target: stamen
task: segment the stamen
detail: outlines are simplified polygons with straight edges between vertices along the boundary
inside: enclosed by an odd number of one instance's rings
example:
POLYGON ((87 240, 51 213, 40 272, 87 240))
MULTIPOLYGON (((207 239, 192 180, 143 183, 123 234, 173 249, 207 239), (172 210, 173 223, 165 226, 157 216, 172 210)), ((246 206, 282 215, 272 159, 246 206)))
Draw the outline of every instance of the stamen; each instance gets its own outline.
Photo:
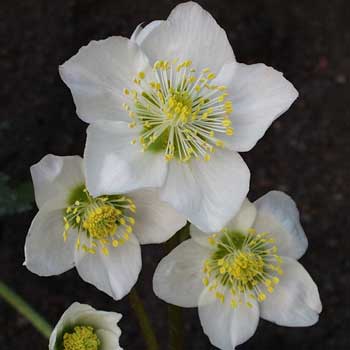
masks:
POLYGON ((65 209, 63 218, 64 222, 63 240, 67 240, 70 229, 73 228, 77 231, 76 243, 75 244, 77 250, 81 249, 88 253, 95 254, 98 247, 102 253, 107 256, 109 255, 109 247, 118 247, 123 242, 128 239, 133 230, 131 226, 135 224, 135 220, 132 215, 136 211, 136 207, 132 200, 124 196, 116 195, 92 197, 87 190, 83 183, 72 191, 68 207, 65 209), (89 245, 81 244, 81 235, 85 235, 89 241, 89 245))
POLYGON ((267 297, 267 293, 273 293, 275 287, 279 282, 277 275, 284 273, 281 267, 283 262, 280 256, 276 255, 277 247, 271 244, 275 242, 266 232, 258 234, 254 229, 249 229, 246 235, 240 232, 223 229, 221 235, 215 234, 211 235, 208 239, 209 243, 216 248, 211 257, 204 262, 203 269, 204 276, 202 280, 204 285, 211 291, 215 292, 215 297, 221 302, 223 302, 224 290, 229 289, 232 296, 230 303, 231 307, 235 308, 241 304, 245 304, 248 308, 253 306, 249 299, 255 300, 262 303, 267 297))
POLYGON ((64 333, 63 338, 63 350, 98 350, 101 344, 100 340, 97 336, 94 330, 91 326, 75 326, 72 332, 68 332, 64 333))
MULTIPOLYGON (((224 143, 220 138, 220 134, 232 136, 233 130, 229 116, 233 110, 231 101, 227 99, 226 87, 214 85, 209 82, 215 78, 215 74, 208 68, 203 69, 198 76, 189 59, 179 63, 178 59, 171 61, 156 61, 149 77, 143 71, 138 73, 134 80, 136 86, 135 90, 124 89, 124 95, 130 101, 122 105, 133 121, 128 125, 131 127, 140 126, 141 132, 139 139, 143 152, 147 150, 164 153, 164 158, 168 161, 175 159, 186 162, 194 157, 210 161, 209 153, 213 153, 216 147, 224 147, 224 143)), ((138 143, 135 138, 131 144, 138 143)))

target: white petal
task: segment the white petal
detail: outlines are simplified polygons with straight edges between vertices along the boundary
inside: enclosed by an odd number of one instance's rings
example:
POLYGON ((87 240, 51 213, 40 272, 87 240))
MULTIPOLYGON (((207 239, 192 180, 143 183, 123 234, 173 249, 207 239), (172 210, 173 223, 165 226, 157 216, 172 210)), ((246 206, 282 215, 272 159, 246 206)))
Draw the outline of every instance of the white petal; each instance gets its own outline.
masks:
POLYGON ((49 201, 56 200, 58 204, 61 203, 63 208, 71 190, 75 187, 84 183, 83 163, 81 157, 77 156, 66 156, 64 157, 48 154, 30 168, 34 187, 36 203, 39 208, 46 202, 49 201))
POLYGON ((75 318, 75 323, 83 325, 90 325, 96 330, 104 330, 108 331, 112 333, 119 338, 121 334, 121 330, 117 325, 122 317, 122 315, 118 313, 112 312, 103 311, 92 309, 94 310, 87 310, 78 314, 75 318))
POLYGON ((259 307, 256 301, 252 300, 249 300, 252 305, 251 309, 244 304, 234 309, 230 305, 230 296, 229 292, 225 292, 225 300, 222 304, 214 295, 216 293, 205 289, 200 297, 199 308, 199 316, 204 332, 209 338, 210 342, 215 346, 223 350, 234 350, 236 346, 243 343, 253 336, 257 327, 259 319, 259 307))
POLYGON ((42 276, 58 275, 72 268, 75 265, 73 261, 75 242, 77 235, 74 229, 69 230, 68 239, 64 243, 63 234, 64 230, 63 209, 56 206, 56 202, 48 202, 42 207, 34 218, 28 232, 25 245, 25 261, 24 265, 32 272, 42 276))
POLYGON ((147 152, 142 152, 138 144, 132 146, 131 141, 139 136, 139 131, 135 128, 133 129, 129 128, 127 123, 121 122, 101 121, 90 125, 87 131, 87 138, 84 159, 85 157, 87 183, 87 187, 90 193, 95 196, 104 194, 123 193, 146 187, 160 187, 164 182, 167 169, 167 164, 162 155, 157 153, 147 152))
POLYGON ((294 201, 289 196, 282 192, 276 191, 270 191, 255 202, 257 209, 257 217, 254 226, 259 232, 270 232, 276 240, 276 245, 279 250, 279 254, 298 259, 304 254, 308 246, 308 242, 300 222, 299 212, 294 201))
POLYGON ((49 350, 56 350, 56 342, 58 341, 57 337, 62 335, 63 329, 69 328, 76 325, 76 318, 83 314, 87 312, 92 312, 96 310, 90 306, 85 304, 81 304, 77 302, 74 302, 62 315, 51 334, 49 342, 49 350))
POLYGON ((211 15, 197 4, 193 2, 188 2, 177 6, 171 13, 166 21, 160 24, 148 34, 146 38, 142 41, 141 46, 144 51, 153 63, 157 60, 173 60, 177 58, 181 61, 186 60, 192 60, 195 68, 198 69, 209 68, 217 74, 221 67, 226 63, 236 61, 226 34, 211 15))
POLYGON ((239 64, 240 63, 235 62, 231 62, 223 65, 216 77, 212 82, 212 85, 216 85, 229 87, 230 85, 234 84, 235 73, 236 69, 239 64))
POLYGON ((198 306, 198 298, 204 287, 202 282, 203 274, 203 264, 210 254, 210 250, 197 244, 191 239, 183 242, 161 260, 155 272, 153 279, 153 288, 156 295, 161 299, 169 303, 183 307, 194 307, 198 306))
MULTIPOLYGON (((234 75, 228 91, 229 95, 228 99, 232 100, 233 108, 233 112, 231 116, 232 123, 234 130, 234 136, 224 136, 227 147, 239 152, 250 150, 264 134, 273 121, 285 112, 291 105, 298 96, 298 92, 290 82, 284 78, 282 73, 262 64, 247 65, 238 63, 231 63, 231 69, 234 75)), ((227 71, 230 68, 226 67, 227 71)))
POLYGON ((61 77, 65 83, 70 88, 77 110, 78 116, 83 120, 89 123, 100 119, 107 120, 128 120, 128 115, 123 109, 122 105, 126 100, 123 94, 123 88, 134 88, 133 81, 139 71, 147 71, 149 68, 148 59, 142 52, 137 44, 126 38, 120 37, 111 37, 107 39, 98 41, 91 41, 88 45, 81 48, 78 53, 63 64, 59 69, 61 77))
POLYGON ((212 247, 209 242, 208 239, 208 233, 202 231, 197 227, 195 225, 191 224, 190 227, 190 235, 193 240, 197 243, 207 248, 212 249, 212 247))
POLYGON ((74 302, 63 314, 60 319, 57 325, 60 325, 61 328, 67 328, 76 325, 80 324, 80 323, 84 317, 84 315, 89 315, 97 312, 94 308, 87 304, 82 304, 78 302, 74 302))
POLYGON ((134 32, 133 33, 130 39, 131 40, 135 42, 139 45, 143 44, 142 43, 149 34, 162 23, 165 21, 159 20, 155 20, 157 21, 153 21, 144 27, 142 27, 142 24, 138 25, 134 32))
POLYGON ((122 350, 122 349, 119 344, 119 336, 117 336, 113 333, 109 331, 103 330, 98 330, 96 333, 101 342, 101 347, 98 349, 103 350, 122 350))
POLYGON ((239 211, 236 216, 234 216, 231 220, 226 226, 228 228, 232 230, 236 230, 245 232, 250 228, 252 228, 257 214, 256 206, 247 199, 245 199, 239 211))
POLYGON ((261 317, 267 320, 283 326, 298 327, 311 326, 317 322, 322 308, 317 286, 304 268, 295 260, 287 257, 283 257, 284 262, 282 266, 284 273, 280 279, 280 283, 275 287, 275 291, 261 304, 261 317))
MULTIPOLYGON (((256 209, 254 204, 247 199, 245 199, 237 215, 232 218, 224 227, 229 229, 241 231, 242 233, 246 233, 248 229, 253 227, 253 224, 256 217, 256 209)), ((194 225, 190 225, 190 234, 193 239, 199 244, 212 249, 212 245, 209 242, 208 237, 208 233, 203 232, 194 225)), ((219 237, 224 234, 220 232, 215 232, 219 237)))
POLYGON ((233 216, 237 213, 243 202, 248 191, 250 177, 249 170, 240 156, 227 150, 218 150, 212 157, 210 161, 194 160, 188 163, 181 163, 176 161, 172 161, 169 166, 168 176, 161 194, 162 198, 170 203, 192 223, 205 232, 215 232, 221 230, 233 216))
POLYGON ((179 214, 168 204, 159 199, 159 191, 154 189, 143 189, 145 190, 140 190, 130 193, 129 196, 134 202, 136 206, 136 212, 133 216, 135 220, 134 232, 141 244, 163 243, 167 240, 186 224, 186 218, 179 214))
POLYGON ((86 253, 81 250, 76 251, 75 258, 75 264, 78 271, 83 280, 94 285, 95 287, 104 292, 116 300, 123 298, 129 292, 136 282, 141 268, 141 253, 140 246, 134 235, 131 235, 129 240, 116 248, 110 247, 108 257, 98 250, 95 254, 86 253))

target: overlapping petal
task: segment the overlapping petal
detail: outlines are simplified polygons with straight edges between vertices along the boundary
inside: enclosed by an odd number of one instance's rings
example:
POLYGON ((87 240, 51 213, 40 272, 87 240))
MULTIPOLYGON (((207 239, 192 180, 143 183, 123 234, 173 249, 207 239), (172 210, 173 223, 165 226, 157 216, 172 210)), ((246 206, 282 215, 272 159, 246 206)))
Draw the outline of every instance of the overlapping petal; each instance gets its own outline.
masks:
POLYGON ((304 231, 300 223, 300 219, 299 212, 294 201, 289 196, 282 192, 278 191, 270 191, 255 202, 257 209, 257 217, 254 226, 259 232, 269 232, 275 239, 279 250, 279 254, 298 259, 304 254, 308 246, 308 242, 304 231))
POLYGON ((208 162, 194 160, 187 164, 176 162, 170 162, 169 167, 168 175, 161 192, 161 198, 170 203, 182 214, 188 217, 188 220, 204 232, 213 232, 221 230, 228 221, 237 213, 245 198, 248 191, 250 175, 247 166, 239 155, 226 150, 218 150, 212 157, 212 159, 208 162))
POLYGON ((120 122, 100 121, 89 126, 84 157, 86 164, 86 171, 87 187, 90 193, 95 196, 110 193, 116 194, 129 192, 140 188, 149 187, 160 187, 163 183, 165 179, 167 168, 167 164, 160 153, 144 152, 136 145, 132 145, 132 141, 138 137, 139 130, 129 128, 127 123, 120 122))
POLYGON ((178 246, 168 255, 161 260, 155 272, 153 279, 153 288, 156 295, 163 300, 169 303, 184 307, 197 307, 200 294, 204 288, 202 281, 202 272, 204 261, 210 255, 210 250, 204 247, 199 245, 191 239, 183 242, 178 246))
POLYGON ((139 243, 132 234, 126 242, 116 248, 109 248, 109 255, 105 255, 98 249, 95 254, 87 253, 80 249, 75 251, 75 263, 78 273, 84 281, 90 283, 116 300, 123 298, 129 292, 136 282, 141 268, 141 252, 139 243))
POLYGON ((243 232, 247 232, 248 229, 253 228, 253 225, 256 218, 257 212, 255 205, 252 203, 247 199, 245 199, 240 209, 236 215, 233 215, 231 220, 227 223, 226 228, 243 232))
POLYGON ((136 212, 133 216, 135 220, 134 232, 141 244, 161 243, 167 240, 186 224, 186 218, 175 211, 168 203, 159 200, 159 191, 154 189, 143 189, 145 190, 140 190, 130 193, 129 196, 134 202, 136 206, 136 212))
POLYGON ((45 203, 41 208, 33 220, 26 238, 25 247, 25 266, 31 271, 41 276, 48 276, 60 274, 70 269, 74 266, 74 254, 76 233, 73 228, 66 242, 63 238, 64 227, 63 210, 61 207, 57 208, 57 202, 54 200, 45 203))
POLYGON ((66 200, 71 189, 84 183, 84 175, 82 158, 78 156, 66 156, 64 157, 48 154, 31 167, 31 174, 33 182, 36 202, 39 208, 48 201, 56 201, 57 207, 65 208, 66 204, 66 200))
POLYGON ((152 21, 152 22, 143 27, 142 24, 138 25, 134 31, 130 39, 131 40, 135 42, 140 46, 147 36, 161 24, 165 21, 159 20, 155 20, 157 21, 152 21))
POLYGON ((70 89, 75 103, 78 116, 83 120, 89 123, 99 120, 128 120, 128 114, 124 111, 122 106, 125 101, 123 94, 123 88, 133 88, 133 80, 139 71, 147 71, 150 69, 148 60, 137 44, 127 38, 119 37, 111 37, 104 40, 96 41, 91 41, 88 45, 81 48, 78 53, 63 64, 60 68, 60 74, 63 80, 70 89))

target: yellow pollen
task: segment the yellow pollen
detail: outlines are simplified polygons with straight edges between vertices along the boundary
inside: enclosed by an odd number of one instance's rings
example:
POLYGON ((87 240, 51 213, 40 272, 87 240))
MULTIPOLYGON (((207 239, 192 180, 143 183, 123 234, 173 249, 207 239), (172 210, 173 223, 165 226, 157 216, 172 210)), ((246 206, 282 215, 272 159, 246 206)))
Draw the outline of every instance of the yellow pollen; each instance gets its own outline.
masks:
POLYGON ((244 284, 248 283, 255 279, 255 277, 263 272, 264 264, 263 260, 261 256, 250 252, 246 253, 240 252, 235 258, 232 263, 231 268, 231 275, 237 280, 244 284))
MULTIPOLYGON (((208 153, 214 153, 216 147, 223 147, 222 137, 234 135, 229 115, 233 112, 232 103, 229 99, 226 87, 215 85, 212 81, 216 76, 208 67, 197 73, 190 60, 181 61, 177 58, 169 60, 159 60, 154 63, 152 71, 146 73, 142 71, 137 73, 133 81, 137 86, 135 90, 124 89, 124 94, 129 101, 123 102, 123 107, 132 119, 131 127, 139 126, 141 151, 163 152, 165 161, 179 160, 177 161, 187 162, 194 158, 209 161, 211 157, 208 153)), ((135 140, 130 141, 135 144, 135 140)))
POLYGON ((143 79, 145 78, 145 72, 142 71, 138 73, 138 78, 142 80, 143 79))
POLYGON ((63 336, 63 350, 98 350, 101 344, 100 340, 97 336, 93 328, 89 326, 75 326, 72 333, 66 332, 63 336))
POLYGON ((76 238, 75 245, 77 250, 81 249, 87 253, 96 254, 97 249, 105 255, 109 256, 109 248, 113 247, 117 247, 121 244, 121 240, 129 239, 129 235, 133 233, 133 227, 135 220, 131 215, 136 211, 136 207, 132 200, 126 196, 116 195, 93 197, 88 192, 83 184, 72 190, 71 197, 80 199, 78 200, 67 200, 72 203, 64 210, 63 220, 64 224, 63 240, 66 242, 71 229, 75 229, 76 238), (87 236, 84 240, 82 235, 87 236))
POLYGON ((256 234, 255 230, 251 229, 246 232, 242 233, 224 228, 219 234, 214 234, 209 237, 208 242, 214 247, 214 252, 211 257, 206 260, 203 265, 203 283, 210 291, 214 292, 215 297, 221 302, 223 302, 223 297, 228 289, 233 297, 230 301, 231 307, 236 308, 239 304, 244 304, 248 307, 253 307, 253 305, 247 298, 261 302, 265 301, 268 294, 273 292, 279 281, 278 275, 283 274, 281 266, 283 262, 281 258, 273 252, 277 251, 270 243, 274 240, 265 232, 256 234))
POLYGON ((117 227, 116 221, 119 214, 117 210, 113 207, 109 205, 105 205, 96 209, 91 211, 83 223, 83 227, 87 230, 92 237, 98 239, 106 238, 113 235, 117 227))

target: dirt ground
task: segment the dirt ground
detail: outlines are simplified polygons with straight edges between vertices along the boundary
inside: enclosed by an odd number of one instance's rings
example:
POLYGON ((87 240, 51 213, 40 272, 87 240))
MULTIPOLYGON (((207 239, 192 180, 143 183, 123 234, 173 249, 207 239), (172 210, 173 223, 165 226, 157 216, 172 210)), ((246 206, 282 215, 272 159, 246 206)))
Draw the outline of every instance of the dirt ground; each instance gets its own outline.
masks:
MULTIPOLYGON (((301 329, 284 328, 261 321, 256 335, 238 349, 309 349, 349 349, 350 238, 349 211, 350 183, 350 106, 350 4, 347 0, 323 1, 252 1, 208 0, 199 2, 210 11, 226 31, 239 61, 249 63, 263 62, 282 71, 300 92, 300 97, 290 110, 271 127, 265 136, 252 151, 243 155, 252 170, 250 199, 255 199, 271 189, 285 190, 296 200, 301 211, 301 218, 309 239, 309 249, 302 261, 318 285, 324 308, 318 324, 311 328, 301 329)), ((12 188, 30 180, 29 167, 49 152, 60 155, 83 154, 86 125, 77 118, 70 93, 58 76, 57 67, 92 39, 101 39, 113 35, 130 36, 134 27, 140 23, 165 18, 178 1, 56 0, 2 0, 0 6, 1 22, 0 69, 2 80, 0 86, 1 103, 0 132, 0 172, 9 176, 12 188)), ((121 323, 123 333, 121 341, 124 348, 136 350, 145 348, 135 319, 126 300, 115 302, 78 278, 75 271, 48 278, 40 278, 26 270, 22 265, 24 258, 23 249, 26 233, 36 209, 0 216, 0 278, 22 295, 54 324, 66 308, 74 301, 89 303, 98 308, 119 311, 125 315, 121 323)), ((29 344, 33 349, 47 349, 47 342, 31 326, 28 322, 0 300, 0 350, 27 349, 29 344)), ((167 344, 166 317, 166 305, 154 296, 151 285, 152 272, 163 254, 161 246, 148 246, 143 249, 144 268, 137 287, 144 298, 164 348, 167 344)), ((185 309, 185 349, 212 349, 200 326, 196 310, 185 309)))

